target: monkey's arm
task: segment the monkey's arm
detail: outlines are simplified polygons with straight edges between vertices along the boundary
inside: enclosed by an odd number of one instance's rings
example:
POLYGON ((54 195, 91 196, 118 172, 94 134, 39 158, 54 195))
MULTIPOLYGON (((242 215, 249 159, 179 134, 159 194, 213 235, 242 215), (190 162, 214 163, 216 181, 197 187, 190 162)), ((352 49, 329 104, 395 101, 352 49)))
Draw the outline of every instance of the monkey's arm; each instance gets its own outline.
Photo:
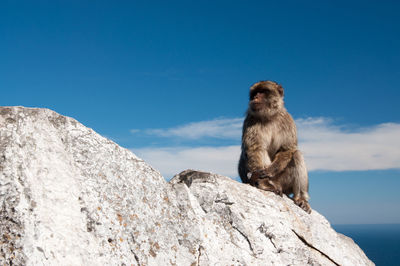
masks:
POLYGON ((270 165, 266 168, 261 170, 260 169, 258 174, 260 178, 268 178, 273 179, 278 176, 278 174, 282 172, 288 165, 292 159, 293 155, 296 151, 295 149, 290 149, 292 150, 282 151, 277 153, 274 159, 270 165))
POLYGON ((278 178, 279 174, 286 169, 293 158, 293 156, 297 150, 297 136, 296 127, 292 117, 286 112, 282 119, 284 120, 279 123, 280 127, 274 135, 279 139, 281 144, 279 149, 273 158, 272 163, 267 166, 263 171, 261 178, 265 178, 274 179, 278 178))
POLYGON ((267 153, 261 147, 257 145, 252 145, 254 146, 249 147, 246 149, 247 161, 247 167, 249 172, 254 172, 261 169, 264 169, 266 165, 270 165, 271 161, 267 153))

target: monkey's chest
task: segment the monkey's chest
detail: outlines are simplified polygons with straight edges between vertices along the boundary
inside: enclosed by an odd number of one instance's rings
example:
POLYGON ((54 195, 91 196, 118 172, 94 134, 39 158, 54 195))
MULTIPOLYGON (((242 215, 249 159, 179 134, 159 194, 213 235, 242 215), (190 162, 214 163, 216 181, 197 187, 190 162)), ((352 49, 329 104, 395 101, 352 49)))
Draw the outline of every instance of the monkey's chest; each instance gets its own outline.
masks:
POLYGON ((280 146, 279 140, 274 132, 273 128, 265 127, 253 127, 255 128, 250 128, 246 135, 248 137, 245 141, 248 148, 259 154, 259 156, 263 157, 267 156, 269 158, 268 161, 274 158, 280 146))

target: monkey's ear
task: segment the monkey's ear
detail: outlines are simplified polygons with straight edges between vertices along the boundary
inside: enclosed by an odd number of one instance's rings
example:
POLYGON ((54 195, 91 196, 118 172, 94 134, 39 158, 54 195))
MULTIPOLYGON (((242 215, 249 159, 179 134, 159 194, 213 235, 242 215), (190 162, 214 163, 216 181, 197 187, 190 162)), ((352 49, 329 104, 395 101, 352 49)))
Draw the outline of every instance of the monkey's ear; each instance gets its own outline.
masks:
POLYGON ((280 85, 279 84, 277 89, 281 97, 285 96, 284 95, 284 90, 282 86, 280 85))

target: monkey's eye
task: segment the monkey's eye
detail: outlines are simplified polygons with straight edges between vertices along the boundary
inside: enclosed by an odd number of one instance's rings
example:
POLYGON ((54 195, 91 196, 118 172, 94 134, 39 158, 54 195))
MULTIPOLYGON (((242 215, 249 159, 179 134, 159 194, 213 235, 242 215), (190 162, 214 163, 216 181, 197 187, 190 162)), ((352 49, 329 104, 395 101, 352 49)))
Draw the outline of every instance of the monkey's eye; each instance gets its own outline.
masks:
POLYGON ((263 94, 267 96, 269 93, 269 91, 268 90, 258 89, 253 91, 252 91, 250 95, 250 99, 253 100, 254 98, 258 93, 263 94))
POLYGON ((254 98, 258 93, 262 93, 261 92, 260 90, 255 90, 251 92, 250 97, 251 99, 255 99, 254 98))

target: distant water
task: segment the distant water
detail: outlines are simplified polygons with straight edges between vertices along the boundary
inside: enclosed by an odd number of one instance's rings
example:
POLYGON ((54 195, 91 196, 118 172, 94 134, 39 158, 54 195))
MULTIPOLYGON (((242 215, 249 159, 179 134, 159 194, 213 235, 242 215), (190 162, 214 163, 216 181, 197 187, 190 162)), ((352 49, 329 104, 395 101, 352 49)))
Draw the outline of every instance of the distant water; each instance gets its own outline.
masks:
POLYGON ((400 265, 400 224, 380 224, 376 225, 333 225, 332 227, 337 231, 351 238, 356 242, 369 258, 371 260, 378 266, 395 265, 400 265))

